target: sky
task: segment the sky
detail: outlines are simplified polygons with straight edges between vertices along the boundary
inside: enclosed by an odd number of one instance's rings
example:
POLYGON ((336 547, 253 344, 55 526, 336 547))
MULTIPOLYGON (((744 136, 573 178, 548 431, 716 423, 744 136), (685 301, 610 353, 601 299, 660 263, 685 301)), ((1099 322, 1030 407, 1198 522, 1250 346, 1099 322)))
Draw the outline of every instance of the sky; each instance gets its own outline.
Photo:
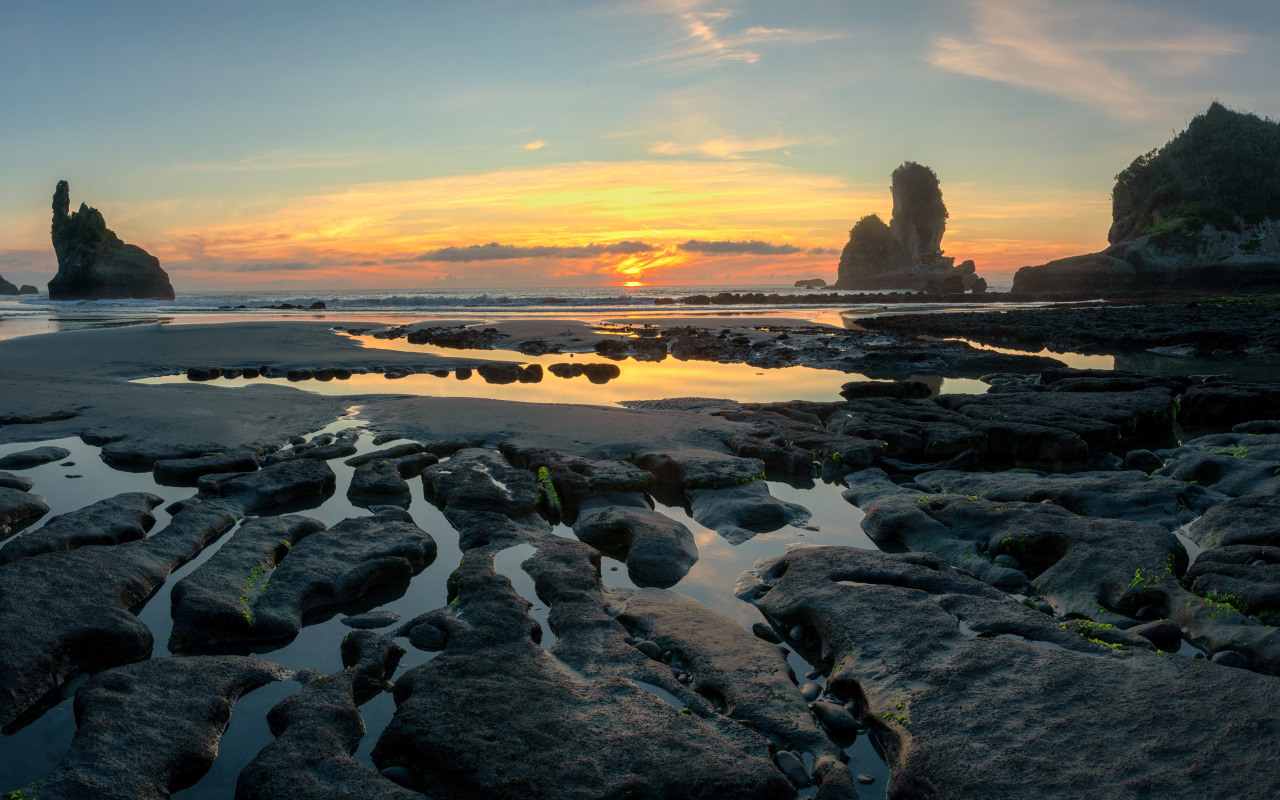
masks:
POLYGON ((950 215, 943 248, 993 281, 1007 280, 1018 267, 1106 247, 1113 177, 1138 155, 1164 143, 1214 100, 1266 116, 1280 116, 1280 3, 1268 0, 973 0, 601 1, 531 0, 452 2, 32 2, 0 0, 0 276, 42 287, 57 269, 49 235, 51 194, 58 179, 70 181, 72 203, 97 206, 118 236, 157 255, 178 291, 267 288, 484 288, 626 284, 773 285, 816 276, 832 281, 849 228, 865 214, 890 215, 889 175, 902 161, 918 161, 937 171, 950 215))

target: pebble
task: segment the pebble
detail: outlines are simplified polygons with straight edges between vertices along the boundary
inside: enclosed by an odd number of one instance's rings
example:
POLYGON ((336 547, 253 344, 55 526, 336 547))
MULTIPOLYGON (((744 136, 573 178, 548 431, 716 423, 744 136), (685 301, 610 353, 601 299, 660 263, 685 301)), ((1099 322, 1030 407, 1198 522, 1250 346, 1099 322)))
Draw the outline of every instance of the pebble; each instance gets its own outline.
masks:
POLYGON ((827 701, 819 701, 809 706, 814 714, 829 732, 838 737, 851 738, 856 737, 858 726, 857 721, 843 706, 827 701))
POLYGON ((809 682, 800 687, 801 694, 807 702, 813 702, 819 697, 822 691, 822 687, 816 683, 809 682))
POLYGON ((754 623, 751 629, 753 634, 763 640, 775 644, 781 644, 782 640, 775 630, 768 624, 761 622, 754 623))
POLYGON ((385 627, 393 624, 399 620, 401 615, 395 611, 381 610, 343 618, 340 622, 349 627, 359 629, 373 629, 385 627))
POLYGON ((857 777, 858 782, 862 784, 867 785, 871 784, 875 782, 875 778, 873 776, 863 773, 859 773, 857 777))
POLYGON ((804 626, 797 624, 790 629, 789 636, 793 641, 802 641, 805 637, 806 632, 804 626))
POLYGON ((1021 561, 1012 555, 1007 553, 1002 553, 994 559, 995 565, 1012 569, 1021 569, 1021 561))
POLYGON ((390 681, 384 679, 381 683, 382 691, 389 692, 394 692, 394 684, 390 681))
POLYGON ((661 658, 662 654, 662 650, 661 646, 654 642, 649 640, 643 640, 636 644, 636 648, 641 652, 650 658, 656 660, 661 658))
POLYGON ((1262 559, 1257 559, 1251 562, 1251 566, 1258 567, 1263 567, 1267 566, 1267 562, 1262 559))
POLYGON ((775 755, 774 760, 779 768, 792 782, 798 789, 809 784, 809 777, 801 760, 794 754, 789 751, 782 750, 775 755))
POLYGON ((808 671, 805 675, 806 678, 810 680, 814 680, 822 676, 822 671, 816 668, 808 671))
POLYGON ((677 678, 678 681, 683 684, 687 684, 691 683, 692 679, 691 675, 687 673, 681 673, 677 678))
POLYGON ((1224 666, 1241 669, 1249 669, 1249 663, 1248 658, 1239 652, 1227 650, 1223 650, 1216 653, 1209 659, 1213 662, 1224 666))
POLYGON ((413 780, 411 771, 407 768, 402 766, 394 765, 382 769, 379 774, 397 784, 406 787, 411 787, 413 780))

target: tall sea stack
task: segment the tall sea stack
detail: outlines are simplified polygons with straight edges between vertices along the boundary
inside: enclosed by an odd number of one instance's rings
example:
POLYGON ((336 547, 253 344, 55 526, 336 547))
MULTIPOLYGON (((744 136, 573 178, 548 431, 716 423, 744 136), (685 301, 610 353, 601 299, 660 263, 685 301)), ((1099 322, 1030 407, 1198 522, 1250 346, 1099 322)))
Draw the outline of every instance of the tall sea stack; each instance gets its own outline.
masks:
POLYGON ((59 180, 53 198, 52 240, 58 262, 58 272, 48 285, 50 300, 146 299, 173 300, 175 295, 167 274, 160 266, 159 261, 140 247, 122 242, 106 225, 101 212, 82 203, 76 213, 70 213, 69 184, 59 180))

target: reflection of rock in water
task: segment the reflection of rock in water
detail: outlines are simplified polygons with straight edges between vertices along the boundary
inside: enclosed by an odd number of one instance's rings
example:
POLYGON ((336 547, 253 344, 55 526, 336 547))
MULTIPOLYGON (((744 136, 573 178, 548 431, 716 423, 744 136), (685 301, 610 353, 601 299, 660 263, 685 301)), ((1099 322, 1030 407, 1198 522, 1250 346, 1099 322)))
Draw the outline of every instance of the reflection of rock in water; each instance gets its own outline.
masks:
POLYGON ((1119 371, 1158 372, 1182 375, 1229 375, 1237 380, 1271 383, 1280 382, 1280 358, 1265 359, 1261 358, 1202 358, 1169 356, 1146 352, 1119 354, 1115 355, 1115 369, 1119 371))
POLYGON ((548 367, 548 371, 558 377, 567 379, 585 375, 589 381, 595 384, 604 384, 611 380, 620 377, 621 369, 615 364, 580 364, 558 363, 548 367))
POLYGON ((472 374, 472 370, 469 368, 457 368, 454 373, 456 378, 459 380, 466 380, 470 378, 472 374))
POLYGON ((929 376, 911 375, 907 380, 920 382, 926 384, 930 389, 931 395, 936 395, 940 394, 942 385, 944 379, 940 376, 929 376))

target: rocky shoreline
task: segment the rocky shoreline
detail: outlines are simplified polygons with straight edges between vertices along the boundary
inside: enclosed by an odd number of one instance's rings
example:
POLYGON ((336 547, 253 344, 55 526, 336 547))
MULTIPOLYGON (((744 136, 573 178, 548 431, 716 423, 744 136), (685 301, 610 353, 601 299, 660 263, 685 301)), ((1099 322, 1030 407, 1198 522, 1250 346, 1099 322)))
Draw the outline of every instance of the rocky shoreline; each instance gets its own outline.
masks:
MULTIPOLYGON (((877 317, 861 332, 784 321, 636 322, 610 329, 564 322, 511 322, 478 329, 432 322, 349 332, 433 349, 372 350, 315 322, 134 328, 59 334, 0 342, 14 394, 0 406, 0 645, 0 752, 69 701, 78 727, 57 764, 21 797, 164 797, 205 777, 258 693, 288 684, 262 715, 272 737, 248 752, 222 797, 792 798, 1053 796, 1067 786, 1080 797, 1269 796, 1280 790, 1280 768, 1270 754, 1280 663, 1279 608, 1280 389, 1230 379, 1067 368, 1053 359, 915 339, 921 318, 877 317), (750 403, 692 397, 637 399, 617 408, 415 396, 326 397, 286 387, 141 386, 128 380, 156 374, 317 371, 480 370, 473 349, 494 351, 817 367, 866 375, 827 400, 750 403), (94 448, 112 471, 131 469, 147 491, 113 492, 73 507, 43 501, 48 471, 70 456, 68 437, 94 448), (988 393, 933 395, 914 374, 983 375, 988 393), (842 512, 820 509, 817 494, 778 495, 781 482, 843 490, 842 512), (888 780, 845 766, 870 741, 884 754, 888 780), (716 563, 737 552, 750 556, 728 575, 716 563), (404 587, 429 585, 429 603, 404 587)), ((1049 331, 1101 349, 1130 337, 1145 311, 1152 343, 1198 309, 1174 306, 1007 311, 1021 343, 1049 331), (1093 315, 1064 326, 1054 314, 1093 315)), ((1268 313, 1260 308, 1213 323, 1251 332, 1233 348, 1270 347, 1268 313)), ((980 340, 978 322, 937 315, 928 333, 980 340)))

